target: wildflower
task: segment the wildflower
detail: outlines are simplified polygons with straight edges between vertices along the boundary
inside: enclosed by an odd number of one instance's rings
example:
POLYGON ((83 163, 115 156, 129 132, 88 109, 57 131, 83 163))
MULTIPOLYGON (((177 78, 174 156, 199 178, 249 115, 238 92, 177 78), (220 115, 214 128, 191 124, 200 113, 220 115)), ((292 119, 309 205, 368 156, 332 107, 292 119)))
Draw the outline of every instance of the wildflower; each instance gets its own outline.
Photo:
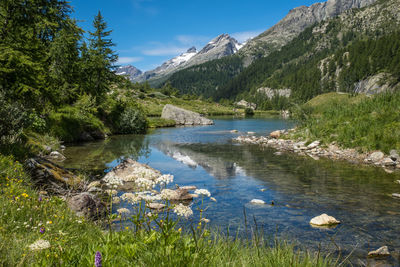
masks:
POLYGON ((187 218, 192 215, 193 215, 193 212, 190 207, 184 205, 180 203, 179 205, 175 206, 175 207, 173 211, 179 216, 181 216, 187 218))
POLYGON ((161 198, 166 200, 170 200, 175 199, 179 196, 178 195, 174 190, 168 189, 163 189, 161 192, 161 198))
POLYGON ((126 226, 125 229, 128 230, 129 228, 130 227, 126 226))
POLYGON ((131 204, 135 204, 139 202, 141 199, 138 195, 131 193, 124 193, 121 197, 122 200, 130 202, 131 204))
POLYGON ((139 178, 135 180, 135 184, 140 188, 145 189, 150 189, 154 187, 155 186, 155 182, 151 180, 144 178, 139 178))
POLYGON ((173 182, 174 177, 173 175, 167 174, 168 175, 163 175, 156 179, 156 183, 162 185, 166 185, 172 182, 173 182))
POLYGON ((115 204, 119 204, 121 200, 119 197, 113 197, 112 199, 112 203, 115 204))
POLYGON ((45 228, 43 227, 41 227, 39 231, 42 235, 43 234, 45 233, 45 228))
POLYGON ((20 195, 26 198, 30 196, 29 195, 25 193, 23 193, 20 195))
POLYGON ((109 190, 105 190, 106 193, 112 196, 116 195, 118 192, 116 190, 112 190, 108 189, 109 190))
POLYGON ((37 250, 41 250, 45 249, 50 248, 50 244, 49 241, 44 240, 40 239, 40 240, 35 241, 33 244, 29 245, 29 249, 33 251, 37 250))
POLYGON ((196 189, 194 193, 200 195, 206 196, 209 197, 211 196, 210 192, 206 189, 196 189))
POLYGON ((75 221, 80 224, 83 222, 80 220, 75 221))
POLYGON ((181 232, 182 230, 182 228, 180 228, 179 227, 178 232, 181 232))
POLYGON ((95 255, 95 264, 94 262, 95 267, 102 267, 102 256, 100 252, 98 250, 95 255))
POLYGON ((128 214, 131 212, 126 208, 121 208, 116 211, 120 214, 128 214))
POLYGON ((52 224, 52 223, 51 219, 50 221, 47 221, 46 224, 52 224))
POLYGON ((202 218, 201 221, 202 222, 209 223, 210 221, 210 220, 206 218, 202 218))

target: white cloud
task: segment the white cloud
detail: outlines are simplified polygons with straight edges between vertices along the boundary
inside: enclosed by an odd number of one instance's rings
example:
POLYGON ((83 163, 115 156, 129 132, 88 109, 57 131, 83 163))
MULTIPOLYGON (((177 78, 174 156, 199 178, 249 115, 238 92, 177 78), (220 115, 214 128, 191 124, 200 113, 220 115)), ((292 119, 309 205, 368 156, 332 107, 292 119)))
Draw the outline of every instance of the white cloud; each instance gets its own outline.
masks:
POLYGON ((189 48, 180 46, 172 45, 166 45, 164 46, 159 46, 152 48, 145 49, 141 51, 142 53, 143 54, 147 56, 175 56, 179 54, 184 53, 189 48))
POLYGON ((252 31, 248 31, 232 33, 231 36, 241 43, 243 43, 247 41, 252 38, 253 38, 263 32, 265 30, 254 30, 252 31))
POLYGON ((141 61, 144 59, 141 57, 119 57, 118 60, 118 64, 125 64, 137 62, 141 61))

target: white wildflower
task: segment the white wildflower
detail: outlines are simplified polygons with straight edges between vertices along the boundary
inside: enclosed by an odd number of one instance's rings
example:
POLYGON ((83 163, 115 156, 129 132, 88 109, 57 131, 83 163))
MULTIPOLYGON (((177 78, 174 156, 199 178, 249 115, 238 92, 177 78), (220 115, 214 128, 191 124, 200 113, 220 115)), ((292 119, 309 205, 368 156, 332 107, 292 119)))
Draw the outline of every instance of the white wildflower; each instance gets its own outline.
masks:
POLYGON ((206 189, 196 189, 194 193, 200 195, 206 196, 209 197, 211 196, 210 192, 206 189))
POLYGON ((119 185, 123 185, 123 181, 118 177, 111 173, 109 173, 103 178, 105 179, 103 179, 106 184, 110 186, 119 185))
POLYGON ((109 190, 105 190, 106 193, 112 196, 117 195, 118 192, 117 191, 113 189, 114 190, 107 189, 109 190))
POLYGON ((163 189, 160 194, 161 198, 166 200, 177 199, 178 197, 178 195, 176 191, 169 189, 163 189))
POLYGON ((121 208, 116 211, 120 214, 129 214, 130 212, 131 211, 126 208, 121 208))
POLYGON ((210 221, 210 220, 206 218, 202 218, 201 221, 207 223, 211 222, 210 221))
POLYGON ((193 215, 193 212, 191 208, 180 203, 179 205, 175 206, 174 210, 173 211, 179 216, 181 216, 187 218, 192 215, 193 215))
POLYGON ((40 239, 40 240, 35 241, 33 244, 29 245, 29 249, 33 251, 45 249, 50 248, 50 244, 49 241, 44 240, 40 239))
POLYGON ((215 202, 217 202, 217 200, 213 197, 210 198, 210 199, 215 202))
POLYGON ((151 189, 155 186, 155 182, 151 180, 144 178, 139 178, 135 180, 135 183, 139 188, 144 189, 151 189))
POLYGON ((160 176, 156 179, 156 183, 162 185, 166 185, 172 182, 173 182, 174 176, 169 174, 168 174, 160 176))
POLYGON ((121 197, 121 199, 128 202, 132 204, 134 204, 138 203, 141 199, 141 197, 135 194, 131 193, 124 193, 121 197))
POLYGON ((149 212, 145 215, 148 217, 152 217, 152 213, 150 212, 149 212))
POLYGON ((113 196, 112 203, 115 204, 119 204, 121 201, 120 197, 116 197, 118 196, 114 197, 113 196))

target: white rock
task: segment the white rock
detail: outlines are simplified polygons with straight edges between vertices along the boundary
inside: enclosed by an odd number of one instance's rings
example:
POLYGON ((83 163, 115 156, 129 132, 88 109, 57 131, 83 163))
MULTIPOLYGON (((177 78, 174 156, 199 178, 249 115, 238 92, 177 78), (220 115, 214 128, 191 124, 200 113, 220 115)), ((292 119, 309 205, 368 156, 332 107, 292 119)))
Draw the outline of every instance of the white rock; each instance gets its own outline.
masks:
POLYGON ((393 192, 392 197, 396 198, 400 198, 400 194, 398 193, 394 193, 393 192))
POLYGON ((258 199, 253 199, 249 202, 252 204, 265 204, 265 201, 258 199))
POLYGON ((368 257, 383 257, 390 256, 390 253, 387 246, 383 246, 378 249, 373 251, 371 251, 368 253, 368 257))
POLYGON ((370 154, 368 158, 374 162, 376 162, 382 160, 384 157, 384 153, 383 153, 379 151, 378 152, 374 152, 371 154, 370 154))
POLYGON ((341 222, 339 221, 333 217, 326 214, 322 214, 322 215, 315 217, 310 220, 310 224, 318 226, 326 226, 338 224, 341 222))
POLYGON ((62 161, 66 159, 64 155, 63 155, 57 151, 52 151, 49 155, 49 157, 55 160, 62 161))
POLYGON ((383 166, 395 166, 396 164, 397 163, 390 158, 384 158, 381 163, 382 163, 383 166))
POLYGON ((90 188, 99 187, 101 185, 100 181, 94 181, 90 183, 87 187, 89 190, 90 188))
POLYGON ((250 131, 248 132, 247 133, 247 134, 252 135, 256 134, 255 133, 255 132, 250 131))
POLYGON ((319 146, 320 145, 320 141, 315 141, 311 143, 306 147, 309 149, 313 149, 319 146))
POLYGON ((239 131, 237 130, 232 130, 229 132, 233 133, 237 133, 239 131))

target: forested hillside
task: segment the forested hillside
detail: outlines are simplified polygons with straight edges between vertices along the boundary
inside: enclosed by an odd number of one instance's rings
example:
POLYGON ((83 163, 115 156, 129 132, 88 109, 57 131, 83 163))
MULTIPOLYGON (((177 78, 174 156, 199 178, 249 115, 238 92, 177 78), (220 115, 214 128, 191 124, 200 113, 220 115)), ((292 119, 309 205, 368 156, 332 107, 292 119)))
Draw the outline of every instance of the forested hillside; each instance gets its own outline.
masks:
POLYGON ((258 59, 242 71, 238 67, 235 72, 241 72, 228 81, 212 77, 230 77, 226 74, 214 72, 224 72, 227 68, 222 61, 213 61, 206 65, 197 66, 197 69, 209 70, 204 72, 200 75, 194 72, 190 74, 179 72, 175 74, 172 84, 182 92, 189 90, 189 82, 201 76, 203 83, 199 82, 196 91, 208 97, 212 96, 215 100, 228 99, 234 100, 245 99, 256 103, 260 109, 279 109, 286 108, 292 103, 304 102, 321 93, 332 91, 354 92, 355 84, 379 73, 384 73, 385 80, 377 81, 382 84, 387 84, 387 88, 392 88, 400 80, 399 67, 399 58, 400 54, 399 41, 399 24, 400 2, 396 0, 382 0, 370 6, 360 9, 350 10, 335 18, 324 21, 308 28, 278 51, 273 52, 269 56, 258 59), (292 89, 290 99, 281 96, 272 97, 265 95, 259 88, 281 89, 286 88, 292 89), (186 80, 186 75, 191 78, 186 80), (218 89, 213 91, 211 87, 218 89))

